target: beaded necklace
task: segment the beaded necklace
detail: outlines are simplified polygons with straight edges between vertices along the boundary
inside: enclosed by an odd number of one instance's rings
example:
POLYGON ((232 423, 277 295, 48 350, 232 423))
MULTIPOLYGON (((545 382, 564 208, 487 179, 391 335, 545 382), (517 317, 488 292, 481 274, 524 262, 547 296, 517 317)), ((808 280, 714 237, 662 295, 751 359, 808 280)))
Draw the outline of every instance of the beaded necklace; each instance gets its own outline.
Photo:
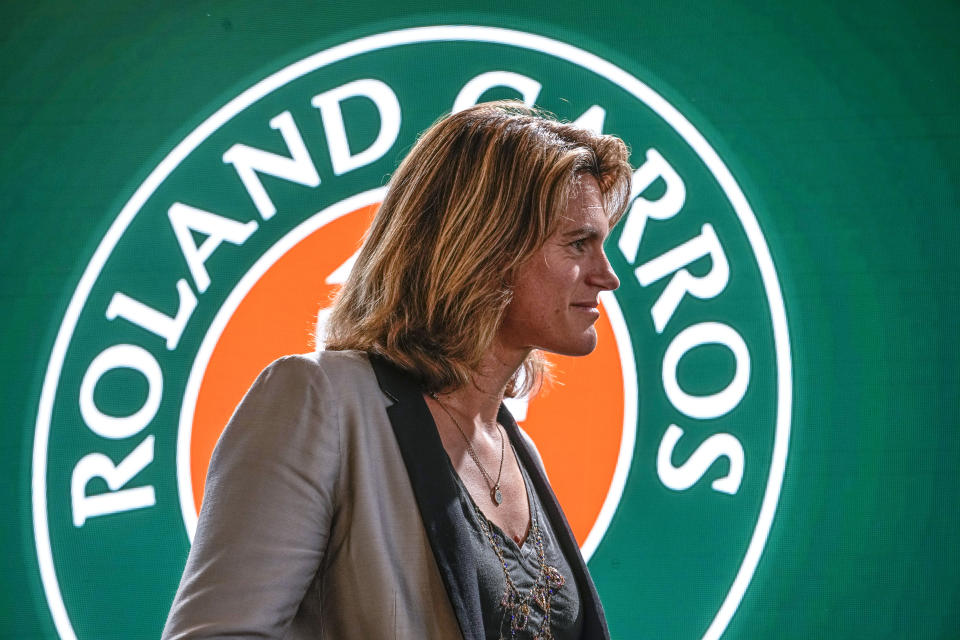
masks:
POLYGON ((490 543, 500 562, 505 581, 505 589, 500 603, 510 618, 510 626, 511 638, 515 638, 517 633, 527 626, 532 604, 536 604, 544 613, 533 640, 554 640, 550 624, 551 620, 551 601, 553 594, 565 584, 565 579, 558 569, 546 564, 543 540, 537 517, 531 506, 531 529, 539 567, 538 573, 533 585, 525 595, 521 593, 510 576, 502 548, 498 542, 485 515, 474 503, 481 531, 490 543))

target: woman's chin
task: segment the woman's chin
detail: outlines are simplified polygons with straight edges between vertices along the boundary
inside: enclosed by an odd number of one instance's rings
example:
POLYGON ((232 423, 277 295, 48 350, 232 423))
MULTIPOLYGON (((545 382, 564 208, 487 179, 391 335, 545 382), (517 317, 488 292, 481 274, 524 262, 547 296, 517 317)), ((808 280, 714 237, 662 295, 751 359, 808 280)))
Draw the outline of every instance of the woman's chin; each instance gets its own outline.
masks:
POLYGON ((595 350, 597 343, 597 335, 595 329, 591 326, 583 335, 579 336, 577 340, 572 340, 565 344, 561 345, 555 345, 554 348, 542 347, 541 350, 565 356, 578 357, 589 355, 595 350))

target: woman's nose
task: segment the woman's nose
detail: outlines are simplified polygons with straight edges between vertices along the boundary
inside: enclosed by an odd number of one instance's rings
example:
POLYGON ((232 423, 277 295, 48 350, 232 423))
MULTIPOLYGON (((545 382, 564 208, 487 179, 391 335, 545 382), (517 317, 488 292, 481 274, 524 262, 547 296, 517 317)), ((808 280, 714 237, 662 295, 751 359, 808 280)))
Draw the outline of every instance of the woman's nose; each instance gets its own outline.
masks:
POLYGON ((619 287, 620 282, 604 252, 601 252, 600 259, 594 279, 593 284, 604 290, 614 290, 619 287))

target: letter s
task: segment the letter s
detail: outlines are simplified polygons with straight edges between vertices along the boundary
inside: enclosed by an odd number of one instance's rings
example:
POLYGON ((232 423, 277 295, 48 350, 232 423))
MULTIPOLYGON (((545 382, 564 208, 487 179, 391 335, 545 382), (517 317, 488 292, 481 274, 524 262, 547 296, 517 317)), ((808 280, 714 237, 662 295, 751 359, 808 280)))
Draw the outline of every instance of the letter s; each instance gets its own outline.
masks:
POLYGON ((728 474, 713 481, 711 485, 714 490, 732 495, 736 494, 741 483, 744 471, 744 453, 741 443, 730 433, 718 433, 706 439, 680 467, 674 466, 671 460, 675 446, 683 434, 683 429, 671 423, 664 435, 657 453, 657 472, 661 481, 666 487, 678 491, 686 490, 700 480, 717 459, 726 455, 731 463, 728 474))

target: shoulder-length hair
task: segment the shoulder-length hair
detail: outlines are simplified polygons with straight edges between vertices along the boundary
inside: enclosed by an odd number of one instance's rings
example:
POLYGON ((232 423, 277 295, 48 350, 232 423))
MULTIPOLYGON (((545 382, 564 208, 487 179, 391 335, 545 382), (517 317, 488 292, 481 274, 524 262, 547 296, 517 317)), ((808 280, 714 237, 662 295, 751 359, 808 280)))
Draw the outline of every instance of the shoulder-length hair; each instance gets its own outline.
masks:
MULTIPOLYGON (((385 198, 371 226, 351 272, 335 300, 322 341, 329 350, 356 349, 378 354, 417 377, 426 391, 453 391, 471 382, 485 352, 490 348, 512 296, 511 285, 519 268, 552 234, 582 173, 595 176, 611 226, 621 217, 629 200, 631 174, 626 146, 618 137, 596 134, 510 100, 481 104, 442 118, 424 132, 391 178, 385 198)), ((507 395, 519 395, 538 384, 544 372, 544 359, 534 350, 508 386, 507 395)))

